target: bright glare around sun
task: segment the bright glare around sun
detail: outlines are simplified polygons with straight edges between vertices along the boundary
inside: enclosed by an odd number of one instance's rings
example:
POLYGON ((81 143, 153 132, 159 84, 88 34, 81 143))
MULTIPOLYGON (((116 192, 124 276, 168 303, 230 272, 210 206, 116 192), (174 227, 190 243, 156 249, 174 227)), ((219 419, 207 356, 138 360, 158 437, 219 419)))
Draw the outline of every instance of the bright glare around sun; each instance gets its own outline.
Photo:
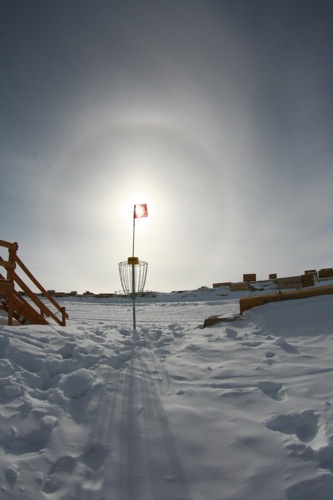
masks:
MULTIPOLYGON (((200 279, 198 269, 203 273, 208 265, 206 257, 208 244, 212 247, 209 265, 214 266, 214 258, 219 259, 219 241, 227 220, 225 190, 222 178, 209 154, 186 135, 165 127, 144 126, 115 127, 101 135, 95 136, 66 156, 60 170, 53 179, 52 215, 52 225, 49 224, 55 255, 66 258, 69 252, 79 255, 72 267, 73 283, 79 280, 84 288, 89 279, 97 289, 104 278, 106 290, 119 281, 117 263, 124 260, 132 253, 133 237, 133 210, 136 205, 138 210, 135 222, 135 255, 150 263, 151 269, 147 286, 152 289, 173 289, 175 281, 187 273, 191 274, 191 280, 196 282, 200 279), (96 256, 102 267, 98 272, 94 266, 87 266, 87 255, 96 256), (147 205, 148 216, 143 216, 139 205, 147 205), (66 246, 60 244, 66 237, 66 246), (66 173, 66 184, 62 181, 66 173), (217 232, 216 220, 220 224, 217 232)), ((80 288, 80 284, 72 286, 80 288)))

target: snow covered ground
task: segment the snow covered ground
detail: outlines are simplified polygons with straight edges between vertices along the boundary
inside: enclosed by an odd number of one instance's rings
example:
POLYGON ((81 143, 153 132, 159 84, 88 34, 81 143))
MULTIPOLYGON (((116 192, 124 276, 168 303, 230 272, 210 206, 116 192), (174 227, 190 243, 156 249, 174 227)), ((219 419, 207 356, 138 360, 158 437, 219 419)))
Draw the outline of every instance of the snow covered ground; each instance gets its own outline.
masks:
POLYGON ((63 301, 70 316, 67 327, 49 326, 0 326, 0 499, 59 500, 283 500, 328 500, 333 498, 333 296, 328 295, 269 304, 248 310, 240 319, 237 293, 211 299, 205 293, 180 298, 169 295, 152 302, 139 302, 137 309, 137 335, 133 339, 131 305, 106 299, 72 299, 63 301), (212 315, 224 315, 227 321, 202 329, 204 319, 212 315))

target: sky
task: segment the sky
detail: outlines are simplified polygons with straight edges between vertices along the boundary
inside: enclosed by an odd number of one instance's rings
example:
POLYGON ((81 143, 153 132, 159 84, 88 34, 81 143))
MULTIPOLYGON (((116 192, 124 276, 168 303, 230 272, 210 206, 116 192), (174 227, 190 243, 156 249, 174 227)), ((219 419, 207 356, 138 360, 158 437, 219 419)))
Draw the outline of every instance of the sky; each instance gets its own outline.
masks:
POLYGON ((302 274, 304 270, 332 267, 333 214, 333 93, 332 32, 333 8, 332 0, 186 0, 180 1, 82 0, 78 1, 2 0, 0 20, 0 194, 1 226, 0 239, 19 243, 19 256, 45 288, 66 291, 112 292, 121 289, 117 264, 132 254, 132 205, 147 202, 149 217, 136 220, 135 255, 149 264, 146 289, 164 291, 190 289, 219 282, 242 281, 244 273, 256 273, 258 279, 267 279, 271 272, 281 277, 302 274))

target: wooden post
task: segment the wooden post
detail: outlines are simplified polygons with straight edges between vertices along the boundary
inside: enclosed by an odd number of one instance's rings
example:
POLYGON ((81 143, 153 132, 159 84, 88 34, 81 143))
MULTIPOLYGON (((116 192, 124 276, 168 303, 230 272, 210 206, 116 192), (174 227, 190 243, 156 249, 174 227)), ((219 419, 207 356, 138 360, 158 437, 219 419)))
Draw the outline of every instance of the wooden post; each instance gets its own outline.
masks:
POLYGON ((13 326, 13 312, 14 290, 14 281, 16 262, 16 257, 18 245, 15 241, 8 249, 9 256, 8 260, 11 265, 7 270, 7 279, 11 285, 6 294, 6 298, 8 305, 8 326, 13 326))
POLYGON ((62 326, 66 326, 66 319, 67 317, 66 308, 64 307, 61 308, 62 318, 62 326))

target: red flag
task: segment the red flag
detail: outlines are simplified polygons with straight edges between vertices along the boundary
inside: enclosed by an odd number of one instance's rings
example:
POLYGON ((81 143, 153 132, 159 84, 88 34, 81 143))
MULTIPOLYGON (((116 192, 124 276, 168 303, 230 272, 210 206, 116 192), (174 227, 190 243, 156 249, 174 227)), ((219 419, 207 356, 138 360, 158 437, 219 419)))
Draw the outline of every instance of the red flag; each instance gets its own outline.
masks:
POLYGON ((147 204, 137 204, 139 205, 134 205, 134 218, 138 218, 147 217, 148 215, 148 213, 147 204))

